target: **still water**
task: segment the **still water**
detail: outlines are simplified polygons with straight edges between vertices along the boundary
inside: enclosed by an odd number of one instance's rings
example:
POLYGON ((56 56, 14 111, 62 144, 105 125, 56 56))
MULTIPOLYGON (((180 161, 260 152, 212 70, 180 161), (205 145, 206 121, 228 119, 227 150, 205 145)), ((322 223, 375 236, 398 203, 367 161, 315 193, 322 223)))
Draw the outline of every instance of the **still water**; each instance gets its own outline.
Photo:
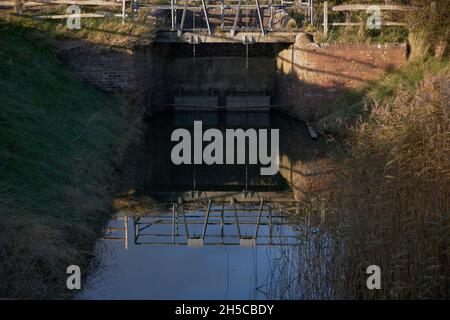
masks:
POLYGON ((306 225, 306 218, 302 216, 290 186, 290 174, 284 162, 305 160, 309 141, 305 124, 275 113, 234 114, 230 113, 168 113, 150 119, 143 145, 136 153, 125 172, 129 177, 124 193, 118 201, 120 210, 109 222, 104 237, 97 245, 98 264, 91 273, 79 298, 84 299, 282 299, 304 297, 298 285, 294 286, 290 283, 298 281, 297 268, 302 262, 297 253, 301 247, 303 252, 311 252, 309 241, 305 241, 305 235, 315 234, 314 228, 306 225), (276 128, 280 130, 280 153, 283 159, 283 169, 275 176, 269 178, 261 176, 258 165, 174 166, 170 160, 170 153, 175 142, 170 142, 170 136, 175 127, 191 129, 194 120, 202 120, 204 126, 219 128, 276 128))

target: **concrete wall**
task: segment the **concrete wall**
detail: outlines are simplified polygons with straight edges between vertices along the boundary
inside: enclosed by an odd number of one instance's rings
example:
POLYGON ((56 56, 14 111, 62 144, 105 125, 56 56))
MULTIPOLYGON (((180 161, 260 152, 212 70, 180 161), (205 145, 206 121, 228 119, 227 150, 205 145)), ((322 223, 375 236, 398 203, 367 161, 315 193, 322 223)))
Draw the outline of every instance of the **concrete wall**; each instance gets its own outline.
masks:
POLYGON ((287 49, 280 52, 276 58, 278 79, 277 103, 293 106, 289 113, 303 120, 307 120, 311 118, 315 107, 324 102, 334 99, 343 94, 362 86, 371 80, 379 78, 386 70, 399 67, 406 62, 407 49, 405 44, 316 44, 305 34, 299 34, 296 38, 296 42, 287 49))
MULTIPOLYGON (((167 81, 172 92, 176 92, 177 88, 182 88, 186 91, 195 92, 207 91, 211 88, 217 89, 221 93, 233 89, 244 92, 247 90, 246 73, 246 60, 244 56, 240 57, 215 56, 213 57, 195 57, 195 67, 193 57, 185 58, 178 58, 171 61, 167 66, 167 81), (195 82, 194 79, 194 69, 195 71, 195 82)), ((260 91, 265 90, 269 92, 276 92, 276 66, 274 58, 262 57, 249 57, 249 64, 248 91, 260 91)))
POLYGON ((246 76, 245 46, 231 45, 227 47, 212 45, 198 48, 198 55, 194 60, 191 54, 192 47, 154 45, 131 50, 98 47, 84 42, 76 41, 64 46, 61 56, 77 75, 107 92, 131 93, 142 92, 149 104, 163 102, 172 104, 174 96, 180 93, 178 89, 204 96, 212 88, 218 90, 214 93, 220 96, 222 103, 226 96, 235 96, 229 91, 246 92, 256 96, 267 95, 273 96, 272 103, 291 106, 287 111, 292 115, 303 120, 309 120, 318 105, 336 98, 345 93, 358 88, 370 81, 379 78, 385 70, 398 67, 406 61, 407 47, 403 44, 314 44, 306 34, 301 33, 297 36, 294 44, 287 48, 274 45, 255 45, 250 48, 248 83, 246 76))

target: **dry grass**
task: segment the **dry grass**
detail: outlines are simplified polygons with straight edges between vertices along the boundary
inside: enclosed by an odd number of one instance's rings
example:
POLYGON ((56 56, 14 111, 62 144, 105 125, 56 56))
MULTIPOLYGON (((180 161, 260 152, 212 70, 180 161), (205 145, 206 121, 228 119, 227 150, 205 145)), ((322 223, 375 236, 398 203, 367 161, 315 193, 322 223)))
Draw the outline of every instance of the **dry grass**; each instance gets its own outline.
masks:
POLYGON ((106 95, 83 83, 61 65, 53 49, 42 35, 38 39, 35 33, 26 28, 0 22, 0 43, 8 43, 0 51, 0 86, 2 90, 0 97, 0 121, 2 125, 0 144, 0 298, 64 298, 74 293, 67 290, 65 269, 71 264, 79 265, 85 272, 92 255, 94 244, 111 212, 113 196, 118 187, 119 174, 118 167, 123 162, 129 143, 139 137, 142 106, 134 106, 134 112, 125 113, 120 100, 106 95))
POLYGON ((73 32, 67 30, 64 24, 59 24, 56 29, 57 32, 62 35, 67 34, 78 39, 82 39, 89 42, 110 46, 131 47, 142 45, 146 45, 151 43, 154 35, 158 29, 161 22, 156 19, 148 18, 149 10, 141 9, 137 18, 133 21, 128 20, 123 24, 121 18, 116 17, 100 19, 83 19, 81 29, 73 32))
POLYGON ((448 298, 450 287, 450 238, 450 116, 448 106, 448 97, 444 94, 449 82, 450 71, 447 67, 440 75, 427 75, 418 90, 412 95, 403 93, 400 87, 392 104, 374 106, 370 120, 355 127, 350 143, 351 154, 343 163, 339 179, 346 194, 340 194, 334 199, 337 207, 335 221, 338 227, 333 230, 338 238, 343 239, 347 250, 343 250, 337 261, 342 267, 341 273, 345 275, 345 281, 337 279, 336 288, 342 288, 341 294, 346 297, 361 298, 448 298), (378 264, 383 272, 382 291, 372 292, 364 288, 366 278, 365 269, 370 264, 378 264))
POLYGON ((318 200, 317 196, 305 200, 303 211, 306 223, 310 227, 304 235, 304 244, 298 248, 281 248, 280 258, 274 265, 271 294, 275 297, 313 299, 317 298, 360 299, 448 299, 450 295, 450 117, 449 98, 450 68, 447 62, 438 69, 431 63, 425 69, 423 79, 414 90, 405 90, 406 79, 399 81, 388 95, 373 91, 367 94, 366 100, 371 102, 371 112, 367 120, 358 122, 350 128, 349 138, 344 142, 346 151, 337 161, 336 177, 330 197, 318 200), (366 270, 369 265, 380 265, 382 278, 381 290, 368 290, 366 286, 367 275, 366 270))
POLYGON ((18 208, 13 209, 2 205, 2 212, 3 216, 0 225, 0 254, 2 261, 0 265, 0 273, 2 280, 0 284, 0 291, 3 297, 32 299, 47 297, 57 298, 69 297, 71 293, 67 290, 63 290, 67 276, 64 267, 73 264, 85 266, 91 255, 90 250, 81 250, 80 248, 90 248, 96 238, 93 230, 81 224, 62 224, 56 225, 52 219, 19 216, 22 212, 17 213, 18 208))
POLYGON ((327 263, 326 270, 321 274, 308 267, 315 276, 303 285, 315 288, 314 292, 325 292, 323 278, 332 280, 332 293, 324 298, 379 299, 448 299, 450 295, 450 68, 448 61, 448 4, 444 1, 437 1, 434 10, 429 0, 410 2, 423 8, 409 15, 408 38, 411 50, 409 63, 399 70, 391 72, 357 92, 353 92, 319 108, 316 118, 318 127, 338 138, 341 158, 338 162, 334 192, 324 205, 327 209, 325 221, 320 224, 320 237, 314 241, 320 243, 330 238, 334 242, 333 259, 326 256, 317 258, 327 263), (374 264, 380 266, 382 275, 382 290, 368 290, 366 286, 366 267, 374 264))
POLYGON ((123 23, 121 17, 93 18, 81 18, 81 29, 75 29, 71 30, 67 28, 66 19, 54 20, 39 20, 31 18, 37 15, 65 14, 65 7, 57 6, 51 6, 42 8, 35 12, 29 12, 22 16, 12 15, 3 16, 2 19, 7 23, 29 29, 47 33, 47 37, 80 39, 86 42, 109 47, 112 46, 130 48, 141 45, 146 45, 151 43, 155 34, 159 29, 162 23, 160 19, 156 17, 149 17, 149 9, 140 9, 137 17, 132 22, 129 18, 123 23))

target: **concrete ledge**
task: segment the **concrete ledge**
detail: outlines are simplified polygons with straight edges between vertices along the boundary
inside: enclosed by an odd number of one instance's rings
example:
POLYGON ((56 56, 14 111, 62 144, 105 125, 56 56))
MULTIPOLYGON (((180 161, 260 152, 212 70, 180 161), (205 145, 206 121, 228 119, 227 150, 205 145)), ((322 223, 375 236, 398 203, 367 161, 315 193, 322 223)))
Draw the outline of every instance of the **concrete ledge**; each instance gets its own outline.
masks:
POLYGON ((200 30, 196 33, 188 32, 184 32, 179 38, 176 31, 161 32, 156 34, 153 42, 162 43, 216 43, 243 43, 246 36, 249 42, 250 43, 295 43, 295 36, 299 33, 290 31, 282 32, 268 32, 265 37, 259 32, 238 32, 233 36, 228 32, 218 32, 212 35, 208 35, 206 30, 200 30))
POLYGON ((203 247, 204 243, 203 239, 199 238, 189 238, 188 241, 188 247, 203 247))

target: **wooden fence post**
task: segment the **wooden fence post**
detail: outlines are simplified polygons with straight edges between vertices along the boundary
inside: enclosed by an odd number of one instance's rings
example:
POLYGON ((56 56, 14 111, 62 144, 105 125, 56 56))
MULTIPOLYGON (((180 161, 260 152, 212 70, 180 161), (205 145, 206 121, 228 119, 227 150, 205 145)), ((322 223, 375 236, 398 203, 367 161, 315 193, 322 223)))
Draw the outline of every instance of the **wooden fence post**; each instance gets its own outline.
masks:
POLYGON ((17 14, 22 14, 23 12, 23 0, 15 0, 14 5, 14 12, 17 14))
POLYGON ((124 24, 126 13, 126 0, 122 0, 122 24, 124 24))
POLYGON ((324 31, 323 31, 325 36, 327 36, 328 32, 328 1, 324 1, 323 18, 323 25, 324 31))

